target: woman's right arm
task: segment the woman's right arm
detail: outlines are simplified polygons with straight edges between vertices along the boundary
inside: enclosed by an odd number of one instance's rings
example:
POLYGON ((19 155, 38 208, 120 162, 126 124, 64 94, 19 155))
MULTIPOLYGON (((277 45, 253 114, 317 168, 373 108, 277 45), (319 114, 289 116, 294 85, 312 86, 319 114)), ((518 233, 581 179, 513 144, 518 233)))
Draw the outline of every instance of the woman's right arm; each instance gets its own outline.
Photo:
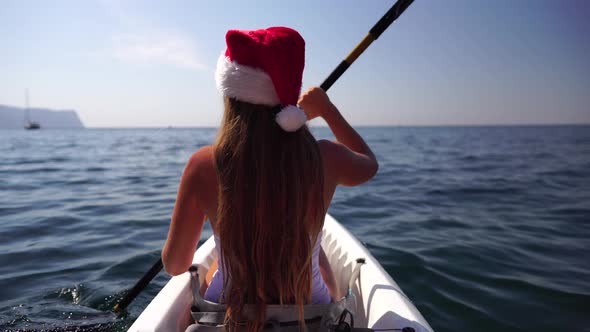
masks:
POLYGON ((299 101, 300 108, 303 108, 310 120, 319 116, 325 120, 336 138, 336 142, 324 140, 318 142, 326 155, 330 164, 335 166, 330 168, 335 172, 337 184, 349 186, 357 185, 365 182, 371 179, 376 173, 378 169, 378 163, 374 154, 362 138, 348 123, 335 106, 330 101, 325 91, 318 87, 313 87, 302 95, 299 101))

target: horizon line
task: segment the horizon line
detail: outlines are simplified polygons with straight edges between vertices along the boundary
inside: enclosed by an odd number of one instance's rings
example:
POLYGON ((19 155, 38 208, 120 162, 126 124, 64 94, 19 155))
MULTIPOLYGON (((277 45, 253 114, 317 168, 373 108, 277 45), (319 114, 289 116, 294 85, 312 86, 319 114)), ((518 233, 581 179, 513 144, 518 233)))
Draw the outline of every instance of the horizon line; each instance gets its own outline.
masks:
MULTIPOLYGON (((590 126, 590 122, 585 123, 501 123, 483 124, 479 123, 457 124, 449 123, 451 124, 389 124, 385 125, 379 124, 362 124, 358 125, 350 124, 354 128, 378 128, 401 127, 526 127, 559 126, 590 126)), ((72 128, 75 129, 218 129, 220 126, 200 126, 195 126, 86 126, 83 128, 72 128)), ((309 128, 330 128, 326 125, 313 125, 309 128)))

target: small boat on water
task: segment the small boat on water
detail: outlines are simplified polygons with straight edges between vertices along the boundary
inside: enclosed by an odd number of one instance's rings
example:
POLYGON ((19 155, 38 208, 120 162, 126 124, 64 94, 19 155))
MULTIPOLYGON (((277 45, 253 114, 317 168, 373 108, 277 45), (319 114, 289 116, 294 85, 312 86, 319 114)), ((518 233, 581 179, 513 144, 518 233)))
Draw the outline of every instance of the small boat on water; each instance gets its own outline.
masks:
POLYGON ((40 129, 41 128, 40 124, 37 123, 32 121, 30 121, 26 123, 24 127, 25 129, 30 130, 40 129))
MULTIPOLYGON (((411 301, 378 262, 356 238, 330 215, 326 215, 323 234, 322 244, 343 295, 346 293, 358 259, 364 259, 365 264, 360 267, 360 277, 351 279, 356 280, 351 290, 355 297, 354 306, 354 327, 368 328, 383 331, 401 331, 405 328, 411 328, 403 331, 434 331, 411 301)), ((192 323, 190 309, 193 303, 190 274, 188 272, 172 278, 145 309, 128 331, 136 332, 143 331, 183 331, 192 323)), ((199 276, 205 276, 207 271, 217 256, 214 240, 212 236, 195 252, 193 263, 199 266, 199 276)))
POLYGON ((41 125, 37 122, 30 120, 29 109, 29 99, 28 90, 26 90, 25 93, 25 100, 24 121, 24 129, 28 130, 32 130, 41 129, 41 125))

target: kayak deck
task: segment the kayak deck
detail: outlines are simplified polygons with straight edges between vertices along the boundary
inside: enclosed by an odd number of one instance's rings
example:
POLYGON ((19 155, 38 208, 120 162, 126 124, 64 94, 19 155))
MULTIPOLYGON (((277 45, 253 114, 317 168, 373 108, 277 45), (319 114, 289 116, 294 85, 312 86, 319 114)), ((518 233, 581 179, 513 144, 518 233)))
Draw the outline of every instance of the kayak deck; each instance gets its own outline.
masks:
MULTIPOLYGON (((352 291, 356 298, 355 327, 367 327, 377 329, 387 329, 411 327, 418 331, 432 331, 431 327, 409 299, 395 282, 362 244, 330 215, 326 215, 322 242, 322 246, 327 256, 339 287, 341 294, 345 294, 357 259, 362 258, 366 261, 361 268, 360 278, 356 281, 352 291)), ((130 328, 129 331, 184 331, 191 322, 190 309, 193 300, 190 285, 190 278, 188 272, 171 279, 146 308, 130 328)), ((214 240, 211 236, 194 254, 193 264, 199 264, 199 275, 202 279, 217 256, 214 240)))

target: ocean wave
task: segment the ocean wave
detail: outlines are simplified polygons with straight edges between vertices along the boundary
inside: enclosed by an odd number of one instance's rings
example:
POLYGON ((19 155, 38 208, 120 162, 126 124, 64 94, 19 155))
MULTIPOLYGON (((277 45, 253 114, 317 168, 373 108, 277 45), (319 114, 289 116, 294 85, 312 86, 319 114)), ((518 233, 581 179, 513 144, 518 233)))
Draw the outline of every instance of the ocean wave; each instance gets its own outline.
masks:
MULTIPOLYGON (((590 131, 587 127, 456 127, 450 128, 363 128, 359 130, 380 160, 378 175, 364 186, 337 189, 329 212, 362 241, 437 331, 483 331, 582 330, 590 325, 586 307, 590 300, 590 269, 585 259, 588 255, 590 179, 589 147, 590 131)), ((84 130, 68 132, 67 137, 48 134, 43 140, 25 140, 15 132, 2 137, 7 141, 0 148, 0 276, 0 330, 59 325, 112 322, 108 311, 159 257, 167 233, 180 177, 191 152, 215 139, 214 129, 143 130, 84 130)), ((162 273, 146 288, 113 329, 124 331, 170 277, 162 273)), ((313 128, 318 137, 331 135, 326 128, 313 128)), ((201 238, 212 235, 208 225, 201 238)))

